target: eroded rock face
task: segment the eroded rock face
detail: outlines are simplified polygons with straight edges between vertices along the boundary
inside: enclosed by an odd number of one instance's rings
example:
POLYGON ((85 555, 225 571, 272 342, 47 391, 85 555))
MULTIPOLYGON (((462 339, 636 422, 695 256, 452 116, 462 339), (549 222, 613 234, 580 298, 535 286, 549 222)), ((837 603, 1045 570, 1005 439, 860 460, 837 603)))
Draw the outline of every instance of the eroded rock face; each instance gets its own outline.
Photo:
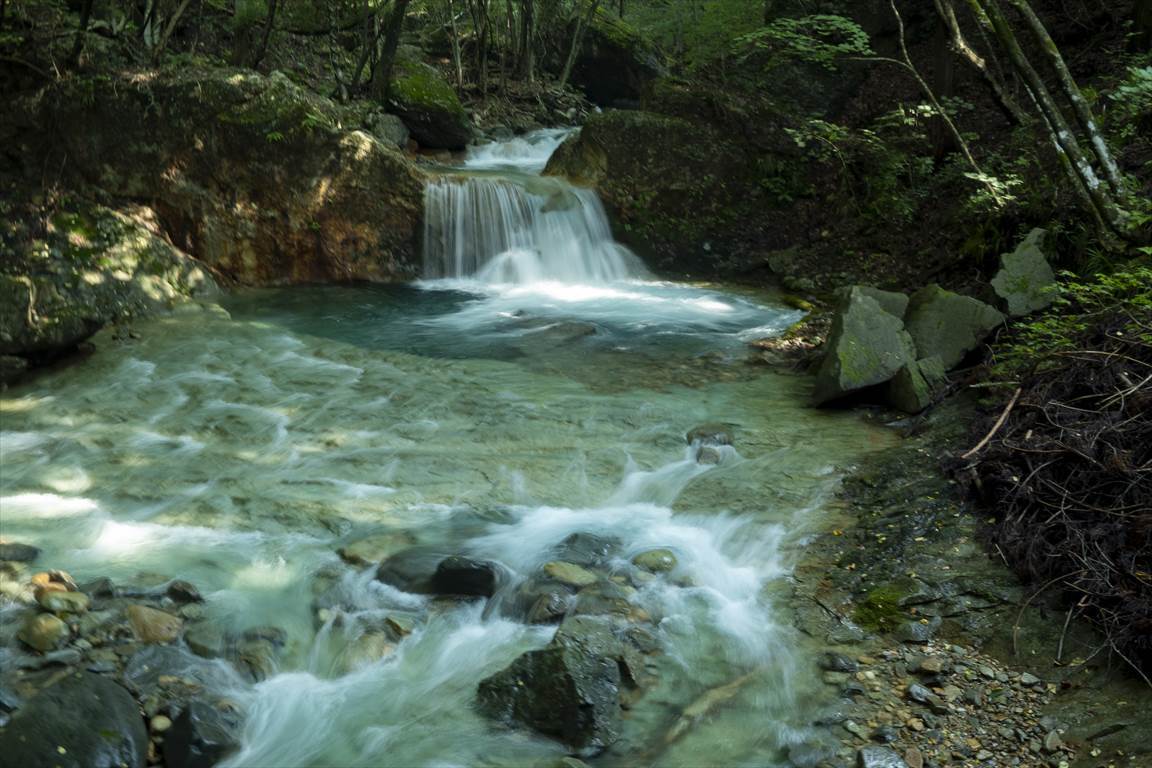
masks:
POLYGON ((835 400, 853 392, 886 382, 905 366, 916 361, 916 348, 901 319, 887 311, 877 300, 858 287, 852 287, 844 295, 840 309, 833 322, 824 359, 816 375, 813 394, 814 404, 821 404, 835 400))
POLYGON ((524 654, 506 669, 480 682, 478 694, 479 707, 488 716, 503 722, 523 725, 560 741, 576 753, 587 756, 601 752, 618 739, 620 728, 620 688, 624 681, 621 671, 624 655, 623 646, 613 632, 609 621, 600 617, 576 616, 565 620, 553 640, 546 648, 524 654))
POLYGON ((87 671, 65 676, 60 682, 41 691, 16 712, 9 724, 0 730, 0 754, 5 764, 25 768, 143 768, 146 764, 148 734, 136 702, 125 689, 108 678, 87 671))
POLYGON ((277 72, 268 78, 246 70, 189 68, 172 74, 128 73, 121 76, 70 80, 45 95, 42 120, 54 131, 46 154, 51 158, 69 157, 67 167, 116 197, 150 200, 174 244, 229 277, 247 285, 349 280, 402 281, 417 276, 422 192, 421 174, 400 152, 364 132, 344 130, 344 112, 331 101, 302 89, 277 72))

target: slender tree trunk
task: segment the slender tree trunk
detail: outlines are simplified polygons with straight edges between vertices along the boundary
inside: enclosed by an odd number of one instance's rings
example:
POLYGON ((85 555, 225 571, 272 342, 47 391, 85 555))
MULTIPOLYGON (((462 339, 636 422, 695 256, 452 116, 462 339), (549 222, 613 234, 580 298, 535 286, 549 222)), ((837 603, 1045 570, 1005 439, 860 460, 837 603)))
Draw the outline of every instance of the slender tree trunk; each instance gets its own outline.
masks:
POLYGON ((587 28, 591 23, 599 7, 601 0, 590 0, 587 13, 584 17, 577 17, 577 24, 573 35, 572 44, 559 83, 560 88, 565 87, 568 82, 582 43, 587 28))
POLYGON ((464 75, 459 31, 457 21, 456 13, 453 0, 447 0, 451 33, 452 55, 457 89, 462 91, 464 84, 464 75))
POLYGON ((274 27, 280 0, 268 0, 268 12, 265 26, 261 41, 250 65, 253 69, 257 69, 266 54, 274 27))
POLYGON ((0 31, 2 31, 5 25, 6 18, 7 4, 7 0, 0 0, 0 31))
POLYGON ((1081 185, 1103 221, 1118 235, 1124 232, 1119 209, 1083 152, 1077 139, 1041 78, 1029 61, 996 0, 969 0, 987 16, 999 41, 1006 51, 1012 64, 1023 79, 1031 95, 1049 127, 1051 136, 1059 149, 1066 157, 1074 182, 1081 185))
POLYGON ((391 94, 392 71, 406 13, 410 0, 394 0, 393 8, 388 21, 379 60, 373 78, 372 88, 373 96, 382 103, 386 104, 391 94))
POLYGON ((1134 52, 1145 52, 1152 48, 1152 0, 1136 0, 1133 12, 1133 32, 1130 43, 1130 49, 1134 52))
POLYGON ((517 68, 517 76, 521 79, 530 83, 534 81, 535 62, 535 33, 534 0, 521 0, 520 5, 519 45, 520 55, 517 68))
POLYGON ((1101 167, 1105 178, 1113 194, 1122 200, 1124 189, 1118 165, 1113 158, 1105 140, 1094 119, 1089 105, 1071 74, 1063 58, 1044 25, 1026 0, 1010 0, 1024 18, 1050 67, 1055 74, 1062 90, 1073 108, 1073 113, 1101 167))
POLYGON ((157 62, 165 49, 170 38, 177 26, 181 18, 193 0, 182 0, 181 4, 176 9, 165 27, 163 32, 152 53, 152 59, 153 63, 157 62))
POLYGON ((625 0, 619 0, 618 5, 618 15, 622 20, 625 16, 625 0))
POLYGON ((68 65, 71 66, 78 64, 80 56, 84 47, 89 23, 94 0, 84 0, 81 10, 80 18, 72 50, 68 58, 68 65))
POLYGON ((988 62, 973 49, 964 36, 958 22, 952 0, 935 0, 936 11, 949 33, 952 50, 974 68, 981 76, 991 91, 998 106, 1010 122, 1015 125, 1025 124, 1027 120, 1025 113, 1009 94, 1006 85, 996 70, 989 67, 988 62))
MULTIPOLYGON (((356 63, 349 86, 349 90, 355 92, 358 88, 370 58, 378 45, 381 26, 377 24, 377 15, 373 12, 367 12, 365 16, 365 25, 363 30, 361 51, 356 63)), ((366 10, 371 7, 366 0, 365 5, 366 10)))

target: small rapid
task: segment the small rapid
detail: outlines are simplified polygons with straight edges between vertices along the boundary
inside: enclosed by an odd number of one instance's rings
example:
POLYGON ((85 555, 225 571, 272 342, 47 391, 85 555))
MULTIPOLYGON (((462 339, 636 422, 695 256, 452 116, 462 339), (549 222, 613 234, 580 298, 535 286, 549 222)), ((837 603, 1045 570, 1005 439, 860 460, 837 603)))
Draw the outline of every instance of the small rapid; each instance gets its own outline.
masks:
MULTIPOLYGON (((558 133, 476 151, 461 172, 499 173, 482 179, 452 173, 429 188, 440 209, 428 257, 443 270, 414 288, 308 287, 236 293, 221 307, 193 307, 137 326, 138 338, 102 335, 91 359, 0 394, 0 498, 4 536, 41 547, 39 567, 68 569, 79 582, 107 576, 127 594, 147 595, 176 579, 192 582, 205 597, 169 651, 121 661, 125 680, 160 674, 195 680, 206 700, 230 702, 244 721, 229 768, 332 766, 533 766, 567 753, 559 740, 486 717, 476 704, 480 683, 554 640, 562 615, 541 620, 524 606, 543 573, 559 564, 582 580, 564 614, 606 617, 628 629, 638 652, 617 739, 598 760, 599 765, 780 765, 788 745, 813 738, 809 723, 823 704, 807 641, 794 630, 779 593, 805 532, 829 499, 845 466, 890 442, 887 433, 845 414, 804 408, 803 381, 746 367, 738 356, 744 334, 784 329, 797 315, 762 298, 652 280, 628 251, 614 243, 595 194, 529 175, 558 133), (407 555, 435 563, 452 555, 491 564, 498 577, 491 597, 450 600, 382 577, 379 564, 407 555), (276 639, 259 659, 205 651, 204 634, 276 639), (720 424, 734 439, 688 443, 684 435, 700 424, 720 424), (556 192, 577 205, 545 210, 556 192), (650 570, 636 564, 654 552, 663 560, 650 570)), ((20 603, 0 601, 0 662, 22 662, 28 655, 11 636, 20 603)))

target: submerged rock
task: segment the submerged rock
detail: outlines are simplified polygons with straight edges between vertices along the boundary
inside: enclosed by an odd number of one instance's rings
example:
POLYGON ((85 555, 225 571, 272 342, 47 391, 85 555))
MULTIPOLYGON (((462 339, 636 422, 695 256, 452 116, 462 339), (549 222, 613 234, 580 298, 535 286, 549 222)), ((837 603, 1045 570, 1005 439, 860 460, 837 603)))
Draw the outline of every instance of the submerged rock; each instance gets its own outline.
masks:
POLYGON ((853 392, 886 382, 902 368, 916 360, 916 348, 901 319, 886 311, 877 300, 858 287, 853 287, 845 293, 833 322, 824 358, 816 374, 812 401, 818 405, 835 400, 853 392))
POLYGON ((31 562, 37 559, 41 553, 40 549, 34 546, 16 542, 4 542, 0 544, 0 561, 26 562, 31 562))
POLYGON ((992 287, 1008 315, 1015 317, 1023 316, 1050 306, 1055 298, 1056 277, 1043 251, 1048 231, 1037 227, 1031 231, 1012 253, 1003 254, 1000 258, 1001 267, 991 281, 992 287))
POLYGON ((148 747, 148 733, 136 702, 125 689, 108 678, 87 671, 68 675, 55 684, 41 691, 15 713, 10 723, 0 731, 0 752, 6 765, 23 768, 141 768, 145 766, 148 747))
POLYGON ((387 557, 377 568, 376 579, 402 591, 417 594, 429 594, 431 590, 431 579, 443 557, 443 553, 435 549, 424 547, 413 547, 387 557))
POLYGON ((874 746, 859 748, 857 755, 857 768, 908 768, 907 764, 899 754, 888 747, 874 746))
POLYGON ((594 566, 604 563, 620 545, 620 541, 612 537, 605 537, 588 533, 579 532, 568 535, 560 544, 553 548, 556 559, 586 567, 594 566))
POLYGON ((544 565, 542 569, 547 576, 560 583, 575 587, 582 587, 596 583, 599 578, 596 574, 586 569, 574 564, 561 561, 552 561, 544 565))
POLYGON ((29 615, 17 633, 17 638, 30 647, 42 653, 51 651, 59 647, 71 634, 67 624, 53 614, 43 613, 29 615))
POLYGON ((696 444, 718 446, 729 446, 734 444, 733 431, 727 425, 712 423, 697 426, 690 430, 685 437, 689 445, 696 444))
POLYGON ((481 682, 478 693, 479 708, 488 716, 503 722, 524 725, 539 733, 557 739, 576 753, 586 757, 601 752, 618 739, 620 730, 620 690, 622 683, 623 648, 606 619, 583 616, 566 619, 547 648, 522 654, 512 665, 481 682))
POLYGON ((131 605, 125 610, 134 635, 140 641, 146 643, 169 643, 175 641, 180 635, 184 622, 178 617, 157 609, 140 605, 131 605))
POLYGON ((633 557, 631 562, 638 567, 652 573, 660 573, 674 570, 678 564, 677 558, 671 550, 664 548, 650 550, 640 553, 633 557))
POLYGON ((976 299, 951 292, 936 285, 929 285, 916 292, 911 298, 906 318, 906 328, 914 341, 920 358, 938 357, 945 369, 951 369, 963 361, 966 355, 977 348, 990 333, 1004 322, 1004 315, 993 307, 976 299))

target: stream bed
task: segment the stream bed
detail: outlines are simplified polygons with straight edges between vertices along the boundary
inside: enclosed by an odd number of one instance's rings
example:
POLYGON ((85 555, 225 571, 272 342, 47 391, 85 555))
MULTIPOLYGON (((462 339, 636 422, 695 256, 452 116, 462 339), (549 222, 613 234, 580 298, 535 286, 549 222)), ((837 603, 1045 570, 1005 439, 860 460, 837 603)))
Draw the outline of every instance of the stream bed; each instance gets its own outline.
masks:
MULTIPOLYGON (((745 341, 785 330, 799 315, 765 295, 657 281, 607 236, 598 204, 590 211, 586 193, 547 179, 544 190, 515 180, 539 170, 543 147, 484 150, 459 184, 478 178, 512 187, 438 190, 456 235, 430 247, 429 281, 410 286, 339 286, 249 290, 134 326, 134 336, 103 333, 91 358, 0 394, 3 536, 42 548, 41 564, 67 569, 78 582, 105 576, 121 585, 190 581, 207 598, 199 622, 233 634, 272 626, 283 640, 274 665, 255 681, 226 663, 187 654, 189 668, 212 694, 230 699, 245 714, 241 745, 227 766, 536 766, 567 753, 559 741, 485 718, 476 709, 477 686, 526 652, 547 646, 557 629, 505 609, 508 595, 582 536, 611 543, 598 570, 655 642, 643 658, 646 683, 623 712, 619 737, 596 765, 781 765, 784 747, 813 738, 808 724, 827 702, 809 649, 782 606, 789 568, 845 471, 862 455, 891 446, 894 436, 854 415, 806 408, 808 381, 747 364, 745 341), (404 591, 375 578, 378 559, 416 548, 495 563, 502 586, 489 599, 449 600, 404 591), (721 425, 733 445, 688 443, 686 434, 702 424, 721 425), (671 568, 639 574, 634 557, 665 548, 674 554, 671 568), (483 238, 460 219, 483 218, 483 238), (403 628, 382 640, 381 624, 403 628), (558 192, 568 207, 546 207, 558 192)), ((6 626, 4 659, 21 653, 6 626)))

